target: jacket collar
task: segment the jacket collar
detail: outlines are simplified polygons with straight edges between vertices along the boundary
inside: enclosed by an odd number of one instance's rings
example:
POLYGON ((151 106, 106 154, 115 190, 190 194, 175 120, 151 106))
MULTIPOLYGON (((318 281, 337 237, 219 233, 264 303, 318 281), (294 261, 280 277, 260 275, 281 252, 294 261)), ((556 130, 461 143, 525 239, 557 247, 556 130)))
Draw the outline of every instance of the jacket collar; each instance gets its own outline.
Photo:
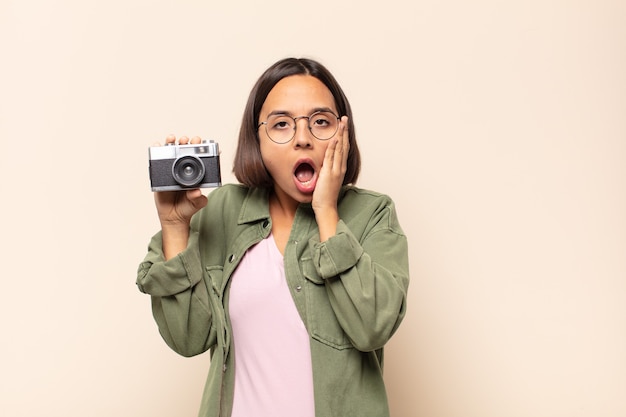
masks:
MULTIPOLYGON (((239 215, 238 224, 252 223, 258 221, 270 218, 269 209, 269 188, 249 188, 246 196, 243 202, 239 215)), ((341 201, 346 192, 352 185, 348 185, 346 186, 342 186, 339 193, 339 201, 341 201)), ((310 206, 310 204, 305 204, 305 206, 310 206)))
POLYGON ((239 215, 238 224, 242 224, 254 222, 261 220, 270 218, 269 209, 269 188, 249 188, 246 196, 243 202, 239 215))

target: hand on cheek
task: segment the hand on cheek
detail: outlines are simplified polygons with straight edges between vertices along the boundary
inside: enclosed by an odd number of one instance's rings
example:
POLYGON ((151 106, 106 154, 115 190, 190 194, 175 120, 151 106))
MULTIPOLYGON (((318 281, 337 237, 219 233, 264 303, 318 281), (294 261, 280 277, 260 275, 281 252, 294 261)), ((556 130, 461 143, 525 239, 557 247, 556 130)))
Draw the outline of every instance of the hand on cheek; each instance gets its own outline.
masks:
POLYGON ((347 161, 349 150, 349 140, 347 122, 347 117, 343 115, 337 134, 329 142, 325 155, 319 178, 314 193, 313 191, 312 205, 320 231, 320 239, 323 241, 335 234, 336 229, 336 225, 339 219, 337 211, 337 200, 345 175, 347 168, 347 161))

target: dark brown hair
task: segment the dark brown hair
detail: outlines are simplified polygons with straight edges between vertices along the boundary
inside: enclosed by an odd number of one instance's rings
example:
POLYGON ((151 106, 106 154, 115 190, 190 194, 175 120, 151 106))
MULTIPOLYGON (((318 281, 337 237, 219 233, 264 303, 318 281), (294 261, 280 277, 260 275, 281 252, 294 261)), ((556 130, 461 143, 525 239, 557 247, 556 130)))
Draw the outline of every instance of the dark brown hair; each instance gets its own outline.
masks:
POLYGON ((277 62, 267 69, 256 82, 250 94, 244 111, 234 163, 233 171, 239 182, 250 187, 272 187, 274 183, 262 160, 258 134, 259 115, 262 107, 269 93, 276 84, 285 77, 296 75, 310 75, 321 81, 330 91, 334 98, 339 116, 348 116, 349 142, 350 148, 347 163, 347 170, 342 184, 355 184, 360 171, 360 154, 356 141, 356 137, 351 108, 347 98, 333 75, 320 63, 310 59, 302 58, 287 58, 277 62))

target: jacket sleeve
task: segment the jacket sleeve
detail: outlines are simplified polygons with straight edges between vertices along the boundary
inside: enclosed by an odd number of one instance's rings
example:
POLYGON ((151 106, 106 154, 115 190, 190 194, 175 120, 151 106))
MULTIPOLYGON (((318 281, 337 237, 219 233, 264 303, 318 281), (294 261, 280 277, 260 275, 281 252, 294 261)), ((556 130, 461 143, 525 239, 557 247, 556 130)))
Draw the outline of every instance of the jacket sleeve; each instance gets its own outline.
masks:
POLYGON ((408 249, 407 240, 399 224, 393 203, 387 199, 385 203, 377 207, 361 237, 357 238, 342 219, 339 223, 336 235, 321 243, 315 240, 311 242, 313 260, 318 273, 324 280, 329 300, 339 323, 355 348, 362 351, 372 351, 383 347, 398 328, 406 312, 406 300, 409 282, 408 249))
POLYGON ((212 325, 212 316, 207 288, 204 282, 198 242, 198 232, 192 228, 187 249, 172 259, 165 261, 162 250, 161 232, 157 233, 152 239, 149 245, 148 253, 138 269, 137 284, 141 292, 151 295, 153 315, 158 326, 161 335, 167 344, 175 351, 184 356, 191 356, 199 354, 209 349, 216 342, 216 334, 212 325))

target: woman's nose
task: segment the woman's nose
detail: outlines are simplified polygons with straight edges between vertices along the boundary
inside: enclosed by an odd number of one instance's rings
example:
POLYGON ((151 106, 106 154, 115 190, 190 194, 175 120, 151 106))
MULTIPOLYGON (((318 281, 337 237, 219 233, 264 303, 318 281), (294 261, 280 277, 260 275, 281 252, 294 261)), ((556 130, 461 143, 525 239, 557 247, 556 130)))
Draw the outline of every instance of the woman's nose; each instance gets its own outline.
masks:
POLYGON ((301 118, 296 121, 296 129, 294 139, 294 146, 299 147, 311 147, 313 143, 313 137, 308 125, 309 121, 307 118, 301 118))

